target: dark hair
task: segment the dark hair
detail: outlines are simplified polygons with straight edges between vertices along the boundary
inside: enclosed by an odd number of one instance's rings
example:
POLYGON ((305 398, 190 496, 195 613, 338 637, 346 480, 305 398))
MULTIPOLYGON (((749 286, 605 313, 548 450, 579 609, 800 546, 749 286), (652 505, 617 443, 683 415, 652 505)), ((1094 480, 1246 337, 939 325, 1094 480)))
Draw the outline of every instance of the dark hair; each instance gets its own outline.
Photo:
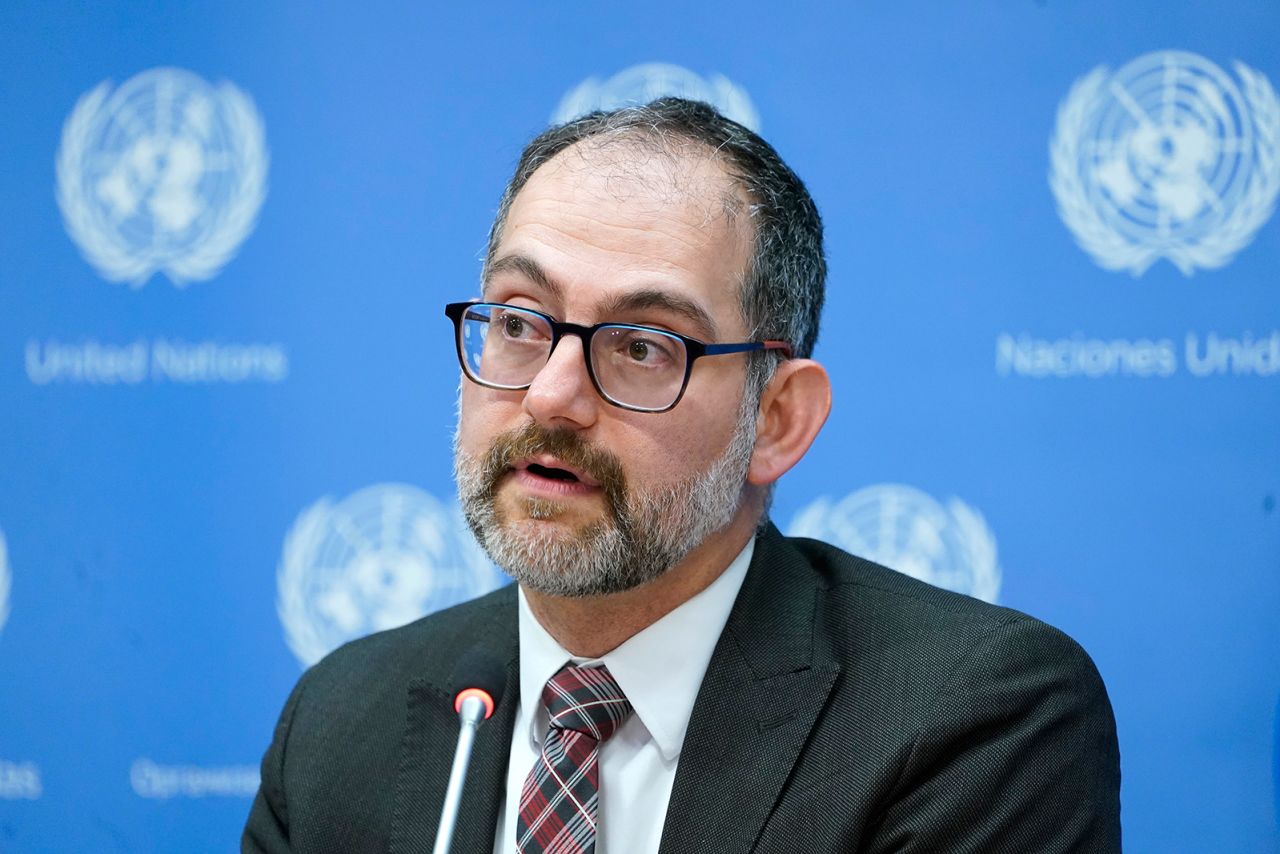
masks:
MULTIPOLYGON (((489 236, 485 267, 493 260, 513 200, 537 169, 577 142, 593 138, 633 140, 656 143, 674 155, 680 145, 692 143, 704 146, 719 160, 747 198, 749 219, 754 228, 753 249, 739 294, 742 317, 753 338, 787 340, 797 357, 810 357, 816 342, 825 287, 826 266, 820 214, 802 181, 759 134, 724 116, 706 103, 667 96, 645 105, 593 112, 542 132, 528 143, 503 194, 489 236)), ((748 389, 758 398, 777 363, 777 356, 757 354, 749 374, 748 389)))

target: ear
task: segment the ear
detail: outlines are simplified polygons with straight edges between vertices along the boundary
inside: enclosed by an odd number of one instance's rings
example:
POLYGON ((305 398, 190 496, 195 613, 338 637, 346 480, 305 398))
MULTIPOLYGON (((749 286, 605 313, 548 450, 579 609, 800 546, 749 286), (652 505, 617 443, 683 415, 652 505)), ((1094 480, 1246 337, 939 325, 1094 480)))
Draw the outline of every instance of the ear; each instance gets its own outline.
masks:
POLYGON ((800 460, 813 442, 828 416, 831 406, 831 387, 827 373, 820 363, 809 359, 789 359, 780 364, 762 395, 758 419, 756 444, 747 475, 748 483, 761 486, 773 483, 800 460))

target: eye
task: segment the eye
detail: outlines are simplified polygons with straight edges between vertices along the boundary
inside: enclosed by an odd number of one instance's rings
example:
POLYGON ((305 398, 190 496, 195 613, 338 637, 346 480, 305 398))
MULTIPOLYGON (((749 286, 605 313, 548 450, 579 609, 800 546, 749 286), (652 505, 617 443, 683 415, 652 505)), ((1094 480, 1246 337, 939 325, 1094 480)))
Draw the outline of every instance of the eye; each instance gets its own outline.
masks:
POLYGON ((679 360, 675 340, 669 340, 659 333, 628 329, 618 331, 621 333, 615 347, 615 358, 622 360, 625 365, 653 369, 670 367, 679 360))
POLYGON ((531 332, 530 325, 527 319, 516 314, 508 312, 503 315, 500 319, 504 333, 509 338, 518 339, 526 336, 531 332))

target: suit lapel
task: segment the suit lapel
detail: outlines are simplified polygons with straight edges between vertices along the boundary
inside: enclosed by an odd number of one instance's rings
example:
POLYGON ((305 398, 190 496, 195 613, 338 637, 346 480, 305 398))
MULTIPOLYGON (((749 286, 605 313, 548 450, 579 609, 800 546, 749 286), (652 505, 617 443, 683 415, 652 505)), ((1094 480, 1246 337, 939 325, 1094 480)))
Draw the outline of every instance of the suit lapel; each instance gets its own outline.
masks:
MULTIPOLYGON (((393 854, 432 851, 457 742, 458 719, 453 707, 453 697, 462 686, 451 685, 453 659, 433 661, 424 675, 408 683, 406 723, 396 787, 390 850, 393 854)), ((501 803, 504 797, 511 735, 519 697, 518 644, 514 594, 509 607, 495 609, 495 618, 481 621, 473 645, 482 646, 498 660, 506 663, 507 685, 493 715, 479 727, 464 788, 452 848, 460 852, 492 851, 501 803)))
POLYGON ((751 849, 775 803, 839 672, 839 665, 815 653, 813 628, 816 588, 812 571, 771 524, 758 541, 745 582, 714 652, 696 701, 679 761, 660 847, 660 854, 691 852, 746 852, 751 849))

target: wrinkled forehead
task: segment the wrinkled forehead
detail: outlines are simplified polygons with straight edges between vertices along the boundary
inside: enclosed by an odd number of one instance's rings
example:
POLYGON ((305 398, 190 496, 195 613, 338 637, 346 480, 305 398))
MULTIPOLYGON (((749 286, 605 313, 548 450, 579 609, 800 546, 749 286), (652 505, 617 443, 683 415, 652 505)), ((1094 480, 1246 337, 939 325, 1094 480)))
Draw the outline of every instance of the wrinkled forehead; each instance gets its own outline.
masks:
POLYGON ((751 247, 746 205, 720 160, 704 146, 658 144, 645 139, 614 138, 584 140, 565 150, 535 171, 513 200, 492 258, 487 261, 483 285, 486 298, 498 301, 528 295, 552 313, 571 312, 581 320, 615 320, 625 313, 631 322, 665 322, 673 313, 699 321, 684 332, 706 340, 743 326, 740 293, 751 247))
POLYGON ((723 159, 710 146, 690 140, 629 129, 615 134, 602 134, 580 141, 560 152, 536 170, 516 199, 533 183, 559 179, 572 182, 585 193, 594 193, 602 205, 622 202, 639 206, 648 202, 698 211, 708 228, 723 224, 750 234, 749 201, 739 182, 731 176, 723 159))

